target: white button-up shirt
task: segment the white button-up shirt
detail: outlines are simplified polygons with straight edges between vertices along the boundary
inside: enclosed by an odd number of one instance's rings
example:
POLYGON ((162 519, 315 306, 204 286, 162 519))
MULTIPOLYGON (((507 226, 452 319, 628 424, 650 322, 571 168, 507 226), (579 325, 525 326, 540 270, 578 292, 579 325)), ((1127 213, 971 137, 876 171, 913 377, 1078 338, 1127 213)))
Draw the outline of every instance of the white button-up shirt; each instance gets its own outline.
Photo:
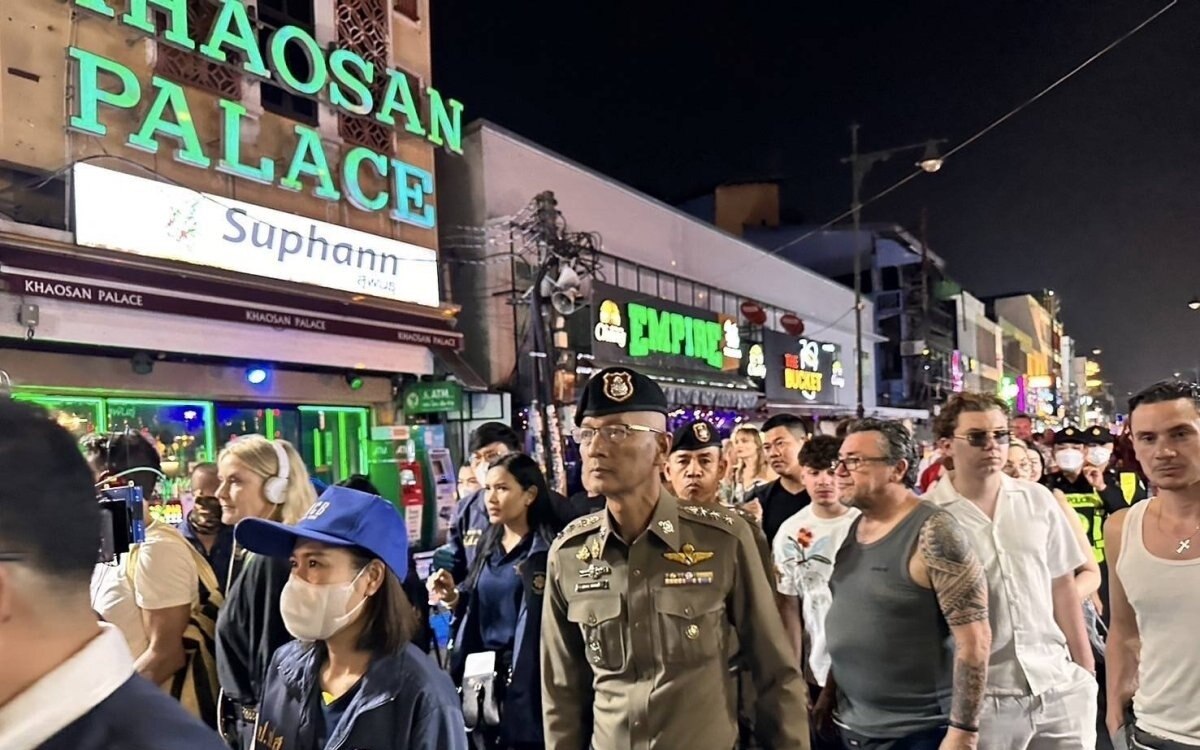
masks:
POLYGON ((988 675, 988 693, 994 695, 1039 695, 1077 679, 1065 637, 1054 618, 1052 580, 1072 573, 1086 561, 1069 521, 1051 492, 1041 485, 1002 475, 1000 493, 993 518, 989 518, 976 504, 958 494, 950 477, 943 478, 926 498, 952 513, 973 539, 975 549, 987 573, 992 649, 988 675))
POLYGON ((7 750, 31 750, 41 745, 104 701, 134 675, 134 663, 121 632, 114 626, 101 623, 101 633, 82 649, 0 708, 0 748, 7 750))

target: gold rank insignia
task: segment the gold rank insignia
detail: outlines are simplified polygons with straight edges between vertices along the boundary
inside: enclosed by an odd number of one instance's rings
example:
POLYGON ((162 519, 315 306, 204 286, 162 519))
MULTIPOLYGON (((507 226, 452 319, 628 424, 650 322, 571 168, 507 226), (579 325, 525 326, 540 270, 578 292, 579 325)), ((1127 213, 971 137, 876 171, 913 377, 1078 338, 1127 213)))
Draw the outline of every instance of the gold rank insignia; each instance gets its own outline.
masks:
POLYGON ((706 551, 697 551, 692 544, 688 543, 683 545, 681 552, 672 552, 664 553, 663 557, 668 560, 690 567, 710 559, 714 557, 714 552, 706 551))
POLYGON ((596 559, 601 558, 601 541, 599 537, 592 539, 590 545, 591 556, 596 559))
POLYGON ((583 562, 588 562, 592 556, 590 551, 586 545, 586 544, 580 548, 576 554, 577 559, 583 562))
POLYGON ((708 443, 711 438, 711 427, 705 422, 695 422, 692 426, 693 432, 697 440, 703 443, 708 443))
POLYGON ((664 585, 669 586, 704 585, 712 584, 714 580, 714 573, 710 571, 706 571, 694 572, 689 570, 685 572, 669 572, 665 574, 664 585))

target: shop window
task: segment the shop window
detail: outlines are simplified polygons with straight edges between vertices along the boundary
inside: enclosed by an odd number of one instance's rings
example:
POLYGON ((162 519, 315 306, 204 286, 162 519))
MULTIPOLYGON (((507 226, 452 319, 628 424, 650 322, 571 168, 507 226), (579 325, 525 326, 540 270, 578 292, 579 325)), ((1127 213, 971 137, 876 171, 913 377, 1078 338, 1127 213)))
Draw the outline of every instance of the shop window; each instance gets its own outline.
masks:
POLYGON ((271 439, 281 439, 286 440, 296 446, 300 446, 300 421, 299 412, 293 407, 274 407, 254 405, 234 405, 218 404, 216 408, 217 436, 219 445, 225 445, 238 437, 251 434, 258 434, 271 439))
POLYGON ((712 290, 708 287, 696 284, 693 290, 693 305, 698 308, 705 309, 709 308, 712 290))
MULTIPOLYGON (((241 75, 238 67, 240 60, 231 57, 225 65, 210 61, 195 52, 181 50, 160 41, 156 49, 155 73, 169 79, 205 90, 223 98, 236 101, 241 99, 241 75)), ((218 12, 218 5, 208 0, 189 0, 187 4, 188 27, 193 37, 199 39, 206 39, 218 12)), ((156 23, 161 32, 166 28, 166 13, 158 12, 156 23)))
POLYGON ((665 300, 672 301, 676 301, 676 278, 666 274, 659 274, 659 297, 665 300))
POLYGON ((367 409, 348 407, 299 406, 300 428, 299 448, 306 461, 311 475, 329 484, 341 481, 354 474, 368 474, 368 450, 369 414, 367 409))
POLYGON ((86 439, 89 435, 106 433, 108 429, 103 399, 71 396, 54 396, 24 393, 17 393, 12 397, 17 401, 35 404, 44 408, 57 423, 66 429, 78 440, 86 439))
POLYGON ((613 284, 617 284, 617 264, 616 260, 608 256, 599 256, 599 265, 597 271, 597 280, 604 283, 613 284))
POLYGON ((213 405, 209 402, 185 400, 107 399, 108 431, 113 432, 137 432, 146 436, 158 448, 163 465, 163 472, 170 478, 185 478, 195 464, 216 460, 213 430, 213 405))
POLYGON ((420 0, 394 0, 394 7, 396 12, 404 16, 414 22, 420 22, 420 0))
POLYGON ((637 267, 633 264, 617 260, 617 285, 625 289, 634 290, 638 289, 638 278, 637 267))
MULTIPOLYGON (((289 25, 304 29, 315 37, 315 17, 314 0, 258 0, 259 46, 265 56, 268 51, 269 39, 276 29, 289 25)), ((264 82, 261 86, 261 101, 263 109, 274 114, 311 125, 318 124, 318 105, 314 99, 294 94, 279 86, 264 82)), ((294 42, 288 45, 285 55, 286 64, 299 80, 309 80, 312 74, 312 64, 298 44, 294 42)))
MULTIPOLYGON (((338 43, 340 47, 354 51, 372 64, 377 72, 387 70, 390 60, 389 49, 390 33, 387 0, 336 0, 335 17, 338 43)), ((340 113, 339 118, 339 133, 349 143, 368 147, 380 153, 392 152, 392 129, 369 117, 358 117, 340 113)), ((382 99, 388 84, 387 76, 377 74, 371 88, 376 101, 382 99)))
POLYGON ((659 298, 659 289, 658 274, 654 270, 642 267, 639 271, 638 291, 642 293, 655 298, 659 298))
POLYGON ((689 306, 693 304, 693 284, 689 281, 678 279, 676 285, 676 302, 689 306))

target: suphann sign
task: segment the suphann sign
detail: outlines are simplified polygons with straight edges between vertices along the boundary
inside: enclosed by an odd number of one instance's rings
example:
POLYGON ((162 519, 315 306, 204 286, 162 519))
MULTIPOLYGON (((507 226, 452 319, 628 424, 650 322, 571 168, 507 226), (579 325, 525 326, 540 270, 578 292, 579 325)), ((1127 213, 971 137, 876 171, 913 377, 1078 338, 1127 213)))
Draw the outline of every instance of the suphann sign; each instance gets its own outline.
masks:
POLYGON ((435 250, 343 227, 82 163, 74 167, 76 243, 82 245, 227 270, 239 273, 436 307, 440 302, 435 250))

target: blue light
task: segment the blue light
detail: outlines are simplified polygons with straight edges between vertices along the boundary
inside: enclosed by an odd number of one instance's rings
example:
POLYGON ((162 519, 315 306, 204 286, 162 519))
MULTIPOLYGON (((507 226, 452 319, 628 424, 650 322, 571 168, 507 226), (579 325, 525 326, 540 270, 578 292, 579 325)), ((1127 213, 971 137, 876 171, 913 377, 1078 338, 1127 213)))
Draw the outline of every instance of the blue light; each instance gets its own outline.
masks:
POLYGON ((248 383, 252 385, 260 385, 266 382, 269 376, 269 372, 266 368, 258 367, 253 367, 246 370, 245 376, 248 383))

